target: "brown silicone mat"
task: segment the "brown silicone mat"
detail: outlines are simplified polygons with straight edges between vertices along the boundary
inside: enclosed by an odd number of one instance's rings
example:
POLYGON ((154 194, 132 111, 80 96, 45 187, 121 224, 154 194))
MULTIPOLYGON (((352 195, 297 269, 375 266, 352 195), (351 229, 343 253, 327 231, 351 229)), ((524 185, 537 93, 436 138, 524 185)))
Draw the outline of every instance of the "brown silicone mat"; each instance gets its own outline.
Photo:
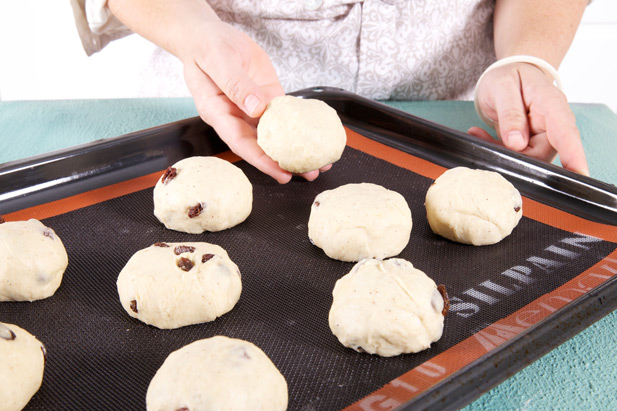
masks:
POLYGON ((32 303, 1 303, 0 321, 19 324, 40 338, 49 350, 43 385, 28 406, 29 410, 68 409, 144 409, 146 386, 169 352, 197 339, 220 334, 252 341, 266 352, 288 380, 290 410, 389 409, 401 404, 414 408, 416 399, 429 394, 443 407, 457 403, 433 390, 446 381, 470 377, 466 370, 552 318, 557 313, 613 279, 617 269, 617 231, 614 226, 592 222, 525 198, 523 218, 513 234, 494 246, 476 247, 456 244, 434 235, 426 222, 423 201, 429 186, 444 168, 350 132, 348 148, 332 170, 311 183, 298 179, 281 186, 242 161, 237 162, 254 186, 254 209, 248 220, 224 232, 192 235, 167 230, 153 217, 152 188, 159 173, 6 215, 7 220, 37 217, 56 230, 66 246, 70 262, 61 287, 53 297, 32 303), (447 287, 452 303, 441 340, 424 352, 386 359, 343 348, 329 331, 327 319, 334 283, 354 265, 331 260, 307 240, 307 223, 312 200, 321 191, 356 182, 372 182, 403 194, 411 209, 414 223, 410 243, 400 255, 447 287), (158 241, 204 241, 219 244, 227 250, 242 272, 243 293, 235 309, 213 322, 171 330, 160 330, 130 318, 119 304, 115 281, 120 270, 133 253, 158 241))

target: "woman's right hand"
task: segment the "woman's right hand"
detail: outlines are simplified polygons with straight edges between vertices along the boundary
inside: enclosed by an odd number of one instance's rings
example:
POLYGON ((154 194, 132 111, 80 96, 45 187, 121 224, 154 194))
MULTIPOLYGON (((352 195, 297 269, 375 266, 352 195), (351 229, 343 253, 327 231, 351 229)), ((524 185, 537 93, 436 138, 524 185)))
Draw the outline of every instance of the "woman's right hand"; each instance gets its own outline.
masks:
POLYGON ((261 171, 271 176, 280 183, 287 183, 291 178, 291 173, 282 169, 258 147, 256 129, 258 119, 263 113, 268 102, 273 98, 284 94, 276 72, 264 50, 245 34, 221 21, 204 22, 202 28, 199 32, 204 34, 192 40, 193 46, 187 49, 186 54, 180 56, 184 66, 184 74, 187 85, 194 99, 198 113, 205 122, 212 126, 234 153, 241 157, 261 171))
MULTIPOLYGON (((217 21, 205 23, 202 33, 208 33, 183 60, 185 80, 194 99, 198 113, 205 122, 212 126, 233 152, 280 183, 288 183, 293 175, 282 168, 266 154, 257 143, 257 122, 270 100, 285 93, 267 53, 246 35, 224 22, 217 21)), ((319 169, 301 175, 308 180, 314 180, 319 174, 319 169)), ((325 167, 320 171, 326 171, 330 167, 325 167)))
MULTIPOLYGON (((256 125, 270 100, 285 93, 267 53, 250 38, 230 25, 221 21, 208 3, 202 0, 186 0, 179 2, 170 2, 166 0, 108 0, 107 4, 113 14, 132 30, 178 57, 183 64, 185 80, 194 100, 198 113, 205 122, 211 125, 232 151, 260 170, 281 183, 289 182, 293 174, 280 168, 278 164, 266 155, 257 143, 256 125)), ((309 181, 318 177, 319 169, 301 175, 309 181)), ((321 171, 330 168, 326 166, 321 171)))

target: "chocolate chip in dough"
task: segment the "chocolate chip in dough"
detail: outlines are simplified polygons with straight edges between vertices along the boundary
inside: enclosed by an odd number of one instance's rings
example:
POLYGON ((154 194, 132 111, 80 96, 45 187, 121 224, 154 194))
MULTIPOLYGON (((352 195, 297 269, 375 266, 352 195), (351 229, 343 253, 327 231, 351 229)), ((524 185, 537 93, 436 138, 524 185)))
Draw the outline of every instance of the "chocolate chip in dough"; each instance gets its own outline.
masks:
POLYGON ((204 254, 201 259, 202 263, 204 263, 208 261, 214 257, 214 254, 204 254))
POLYGON ((188 272, 189 271, 193 268, 193 264, 191 260, 185 257, 182 257, 178 260, 177 265, 178 267, 184 271, 188 272))
POLYGON ((188 212, 188 217, 190 218, 194 218, 200 215, 204 208, 202 203, 200 203, 190 208, 188 212))
POLYGON ((166 248, 167 247, 169 247, 169 245, 163 242, 158 242, 154 243, 154 246, 166 248))
POLYGON ((517 212, 519 212, 521 210, 521 206, 518 206, 518 205, 514 207, 514 211, 517 212))
POLYGON ((177 176, 177 169, 173 167, 169 166, 163 174, 161 180, 162 184, 166 184, 177 176))
POLYGON ((444 307, 443 305, 442 315, 445 317, 448 312, 450 307, 450 303, 448 295, 445 286, 441 283, 437 288, 442 297, 444 301, 444 307))
POLYGON ((130 308, 133 312, 138 313, 137 303, 136 300, 131 300, 130 303, 130 308))
POLYGON ((1 324, 0 325, 0 338, 9 341, 15 340, 16 336, 14 332, 5 325, 1 324))
POLYGON ((182 245, 174 248, 174 253, 177 255, 179 255, 186 252, 194 252, 195 248, 196 247, 182 245))

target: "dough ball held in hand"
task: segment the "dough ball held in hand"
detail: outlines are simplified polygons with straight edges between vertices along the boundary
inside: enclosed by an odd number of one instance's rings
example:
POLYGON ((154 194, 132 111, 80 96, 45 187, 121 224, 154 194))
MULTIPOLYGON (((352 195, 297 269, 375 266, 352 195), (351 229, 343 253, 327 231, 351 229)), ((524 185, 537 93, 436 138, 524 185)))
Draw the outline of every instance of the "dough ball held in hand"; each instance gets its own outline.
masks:
POLYGON ((336 111, 321 100, 313 99, 303 99, 292 96, 281 96, 273 99, 268 105, 258 124, 257 131, 257 143, 270 158, 277 162, 282 169, 295 173, 303 173, 319 169, 340 159, 346 144, 346 132, 336 111))
POLYGON ((389 357, 405 353, 415 353, 426 349, 441 338, 444 324, 444 317, 447 313, 449 305, 447 294, 443 285, 438 286, 423 272, 404 259, 393 258, 388 260, 369 259, 361 261, 355 265, 351 271, 336 282, 333 292, 333 301, 329 315, 329 325, 331 330, 343 345, 357 351, 389 357))
POLYGON ((27 221, 3 222, 0 227, 0 301, 32 301, 47 298, 53 295, 59 287, 68 264, 68 257, 64 245, 53 229, 47 227, 35 218, 27 221))
POLYGON ((169 229, 194 234, 199 234, 205 231, 215 232, 230 228, 246 220, 252 210, 253 193, 251 183, 241 169, 227 161, 214 157, 206 157, 197 156, 183 159, 167 169, 156 184, 153 194, 154 200, 154 215, 169 229))
POLYGON ((0 323, 0 410, 19 410, 23 409, 40 387, 42 383, 44 371, 46 351, 42 343, 27 331, 13 324, 0 323))
POLYGON ((121 304, 129 315, 146 323, 162 329, 171 329, 189 325, 212 321, 231 310, 239 300, 242 288, 240 271, 224 249, 217 245, 202 242, 170 243, 159 242, 149 247, 141 250, 133 255, 119 274, 117 281, 117 286, 121 304))
POLYGON ((342 261, 353 262, 368 258, 377 258, 381 259, 398 255, 408 244, 412 226, 412 217, 408 204, 401 194, 372 183, 344 185, 332 190, 327 190, 317 195, 312 205, 308 225, 308 235, 311 242, 325 252, 330 258, 342 261))
POLYGON ((248 341, 218 336, 193 342, 170 354, 151 380, 146 396, 146 406, 148 411, 188 410, 283 411, 288 407, 288 388, 285 378, 262 350, 248 341))
POLYGON ((446 171, 440 176, 427 191, 425 203, 428 221, 433 232, 450 240, 466 244, 472 244, 477 246, 495 244, 511 234, 522 216, 522 199, 517 189, 499 173, 485 170, 476 170, 463 167, 457 167, 446 171))

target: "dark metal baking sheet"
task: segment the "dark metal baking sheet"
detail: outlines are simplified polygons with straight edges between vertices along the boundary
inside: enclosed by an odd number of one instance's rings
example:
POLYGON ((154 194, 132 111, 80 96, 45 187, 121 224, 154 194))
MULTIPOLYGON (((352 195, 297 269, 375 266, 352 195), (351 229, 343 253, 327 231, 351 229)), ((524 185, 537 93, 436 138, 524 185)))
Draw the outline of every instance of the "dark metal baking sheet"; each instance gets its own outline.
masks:
MULTIPOLYGON (((335 108, 348 127, 382 143, 445 167, 464 165, 495 170, 509 178, 527 197, 591 220, 614 225, 617 221, 617 196, 615 188, 592 179, 578 176, 554 166, 542 163, 474 139, 464 134, 339 90, 323 88, 318 88, 294 93, 299 96, 322 99, 335 108)), ((183 157, 194 155, 210 155, 227 149, 198 117, 120 137, 103 140, 58 152, 0 166, 0 215, 161 170, 183 157)), ((439 409, 460 407, 601 317, 615 309, 617 290, 616 282, 611 280, 533 326, 522 334, 440 382, 406 404, 402 408, 418 408, 439 409)))
MULTIPOLYGON (((488 169, 501 173, 528 197, 591 220, 612 224, 617 224, 617 187, 508 150, 480 140, 464 133, 339 89, 324 87, 317 87, 290 93, 300 97, 321 99, 337 110, 345 125, 372 139, 445 167, 463 166, 488 169)), ((0 201, 4 213, 60 198, 159 170, 189 155, 206 155, 225 151, 226 147, 211 128, 196 117, 122 136, 101 140, 23 160, 6 163, 0 167, 0 201)))

